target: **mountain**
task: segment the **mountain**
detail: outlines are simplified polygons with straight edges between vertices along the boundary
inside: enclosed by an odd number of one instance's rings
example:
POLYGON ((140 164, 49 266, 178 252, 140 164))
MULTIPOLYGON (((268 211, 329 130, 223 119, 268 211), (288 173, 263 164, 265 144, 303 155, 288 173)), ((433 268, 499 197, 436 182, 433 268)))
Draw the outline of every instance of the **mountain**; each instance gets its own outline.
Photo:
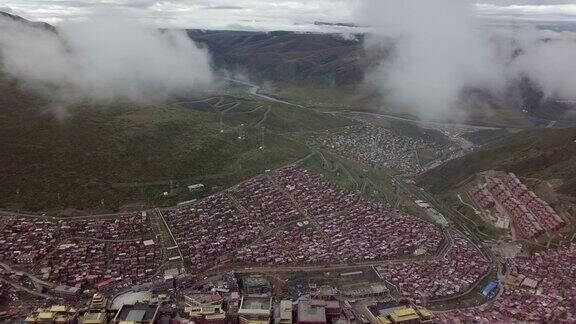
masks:
POLYGON ((565 99, 548 96, 532 82, 525 78, 515 84, 508 89, 508 93, 511 103, 517 107, 520 107, 536 125, 547 125, 552 122, 567 126, 576 126, 576 100, 565 99))
POLYGON ((217 66, 226 70, 240 73, 257 82, 264 82, 268 81, 279 82, 321 84, 327 86, 354 84, 362 81, 365 70, 378 61, 366 52, 363 45, 364 35, 355 35, 348 37, 332 34, 298 33, 281 31, 275 32, 215 31, 188 30, 188 35, 195 41, 206 46, 211 53, 217 66))
POLYGON ((342 127, 344 121, 331 116, 278 105, 224 96, 211 100, 185 105, 148 105, 120 102, 109 104, 79 103, 65 108, 55 107, 45 100, 23 91, 17 83, 0 79, 0 168, 2 172, 2 185, 0 189, 0 209, 59 212, 68 209, 95 211, 116 211, 126 203, 141 202, 153 205, 173 204, 195 198, 186 189, 189 184, 204 183, 209 192, 241 182, 267 169, 273 169, 304 157, 309 152, 305 146, 274 133, 294 130, 285 128, 291 125, 297 129, 321 129, 325 127, 342 127), (223 110, 236 106, 233 113, 218 115, 214 106, 223 103, 223 110), (265 150, 260 149, 262 142, 262 131, 258 125, 266 125, 265 150), (243 129, 244 139, 238 140, 239 129, 243 129), (265 105, 270 106, 270 110, 253 108, 265 105), (162 192, 170 192, 169 197, 163 197, 162 192))
POLYGON ((497 170, 513 172, 523 177, 534 178, 542 180, 559 180, 558 192, 576 200, 576 128, 560 128, 558 129, 537 129, 521 132, 511 136, 507 139, 474 152, 463 157, 452 161, 430 171, 421 177, 420 183, 435 193, 443 193, 457 187, 479 172, 490 170, 497 170))
POLYGON ((47 23, 43 22, 33 22, 16 15, 15 15, 5 12, 0 11, 0 17, 8 18, 8 19, 22 23, 35 27, 50 30, 48 31, 56 32, 56 28, 53 26, 47 23))
MULTIPOLYGON (((364 45, 365 35, 361 34, 345 35, 335 34, 301 33, 282 31, 266 32, 186 30, 192 40, 208 49, 212 56, 215 67, 224 73, 236 73, 246 77, 256 83, 273 85, 278 94, 294 101, 305 102, 299 95, 303 94, 313 102, 328 102, 330 107, 335 100, 349 107, 362 106, 374 107, 379 106, 377 97, 367 91, 356 100, 337 98, 343 96, 348 98, 357 96, 357 85, 362 83, 365 73, 377 65, 388 54, 385 49, 379 51, 367 50, 364 45), (324 89, 325 94, 318 96, 318 89, 324 89)), ((486 110, 505 110, 504 115, 510 114, 509 108, 513 107, 517 113, 523 109, 525 116, 518 116, 514 118, 530 119, 535 125, 546 125, 554 121, 566 125, 576 125, 576 103, 548 97, 528 80, 522 80, 510 85, 505 95, 495 98, 481 89, 471 92, 472 96, 466 96, 465 104, 475 107, 490 107, 486 110)), ((0 12, 2 16, 53 31, 58 30, 47 23, 32 22, 14 15, 0 12)), ((317 24, 331 24, 321 22, 317 24)), ((350 24, 336 24, 346 26, 350 24)))
MULTIPOLYGON (((304 94, 315 102, 334 102, 332 99, 344 93, 349 97, 354 95, 355 87, 363 82, 365 73, 379 64, 388 54, 386 49, 378 51, 367 50, 364 45, 365 35, 358 34, 347 37, 342 35, 330 34, 283 32, 212 31, 188 30, 190 38, 206 47, 212 55, 215 64, 219 69, 242 74, 254 82, 264 84, 269 82, 274 85, 278 94, 290 100, 306 102, 300 95, 304 94), (328 90, 326 94, 317 97, 319 87, 328 90), (348 91, 352 87, 352 94, 348 91)), ((534 83, 526 79, 511 83, 507 89, 497 98, 482 89, 474 89, 466 94, 463 103, 475 107, 488 107, 493 110, 509 110, 513 107, 517 112, 524 110, 523 119, 530 120, 537 125, 546 125, 553 121, 566 125, 576 125, 576 103, 546 96, 534 83)), ((373 100, 361 99, 373 107, 373 100)), ((355 106, 355 101, 344 105, 355 106)), ((343 103, 349 100, 335 100, 343 103)))

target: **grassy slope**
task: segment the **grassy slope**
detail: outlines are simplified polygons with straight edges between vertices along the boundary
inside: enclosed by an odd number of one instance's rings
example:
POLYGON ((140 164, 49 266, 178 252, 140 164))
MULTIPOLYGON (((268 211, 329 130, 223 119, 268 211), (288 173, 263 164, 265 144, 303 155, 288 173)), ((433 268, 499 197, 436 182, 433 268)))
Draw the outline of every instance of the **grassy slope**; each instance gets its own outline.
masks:
POLYGON ((338 186, 354 190, 358 190, 363 197, 375 200, 392 205, 409 214, 430 220, 428 215, 414 203, 410 193, 396 186, 392 181, 393 179, 392 174, 387 171, 377 170, 360 162, 344 158, 330 153, 326 151, 322 151, 302 162, 303 167, 312 171, 338 186))
MULTIPOLYGON (((328 87, 320 85, 299 85, 282 83, 278 83, 269 86, 265 91, 270 95, 285 99, 293 102, 297 102, 305 106, 334 110, 341 109, 353 110, 363 112, 381 112, 399 115, 414 119, 413 112, 405 111, 396 111, 382 102, 378 97, 359 86, 342 86, 328 87)), ((529 128, 533 126, 530 120, 519 109, 497 105, 479 105, 473 104, 468 107, 466 111, 460 110, 459 112, 463 120, 473 124, 501 127, 518 128, 529 128)))
POLYGON ((488 146, 464 157, 450 162, 429 172, 420 179, 422 183, 430 187, 433 192, 438 193, 444 192, 453 188, 469 178, 476 173, 492 169, 510 171, 525 177, 535 177, 543 180, 560 179, 564 182, 560 189, 562 193, 576 198, 576 136, 576 128, 570 128, 566 129, 542 129, 526 131, 513 135, 504 140, 488 146))
POLYGON ((284 83, 275 84, 264 90, 272 95, 288 99, 293 102, 299 103, 305 106, 310 106, 319 108, 336 109, 349 109, 352 107, 356 110, 372 112, 377 111, 381 105, 381 102, 358 86, 344 86, 328 87, 321 85, 299 85, 284 83))
POLYGON ((473 143, 477 145, 484 145, 501 140, 505 138, 511 134, 505 129, 501 129, 493 130, 480 130, 470 133, 464 134, 463 137, 467 139, 473 143))
POLYGON ((260 131, 247 128, 245 141, 238 141, 237 124, 256 120, 258 116, 225 117, 227 131, 221 135, 217 115, 192 109, 157 106, 138 106, 131 104, 117 104, 113 106, 98 106, 86 105, 69 109, 64 120, 58 120, 44 102, 22 93, 12 85, 3 84, 0 90, 0 145, 3 153, 0 157, 0 166, 3 172, 0 194, 0 207, 39 211, 67 208, 113 210, 126 201, 144 201, 150 204, 172 203, 189 198, 182 189, 174 192, 180 195, 167 199, 160 198, 160 193, 169 190, 169 179, 181 187, 200 181, 210 186, 228 186, 268 169, 296 160, 306 155, 307 149, 301 145, 271 133, 266 137, 267 149, 260 152, 260 131))
POLYGON ((529 128, 533 127, 533 124, 527 116, 523 114, 519 108, 508 107, 499 105, 495 105, 487 108, 485 104, 481 106, 476 106, 468 108, 466 120, 471 123, 479 125, 485 125, 498 127, 521 128, 529 128))
POLYGON ((265 124, 268 129, 281 133, 324 130, 338 128, 354 124, 357 123, 349 119, 333 116, 328 114, 320 113, 310 109, 305 110, 303 109, 280 104, 272 107, 265 124))

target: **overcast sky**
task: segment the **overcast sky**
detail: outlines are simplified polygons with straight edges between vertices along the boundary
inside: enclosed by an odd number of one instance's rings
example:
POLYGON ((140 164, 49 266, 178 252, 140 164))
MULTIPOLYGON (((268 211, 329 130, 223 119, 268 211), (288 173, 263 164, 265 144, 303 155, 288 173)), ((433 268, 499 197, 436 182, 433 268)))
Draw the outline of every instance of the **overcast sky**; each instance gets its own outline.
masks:
MULTIPOLYGON (((32 20, 49 22, 56 25, 64 20, 79 19, 95 14, 117 15, 134 19, 160 27, 177 28, 228 29, 260 30, 332 31, 335 27, 322 27, 313 25, 315 21, 330 22, 353 22, 353 9, 357 0, 168 0, 162 1, 144 0, 6 0, 0 6, 1 10, 8 11, 32 20)), ((576 0, 482 0, 475 5, 479 16, 499 21, 511 21, 576 22, 576 0)), ((347 28, 340 28, 344 32, 347 28)))

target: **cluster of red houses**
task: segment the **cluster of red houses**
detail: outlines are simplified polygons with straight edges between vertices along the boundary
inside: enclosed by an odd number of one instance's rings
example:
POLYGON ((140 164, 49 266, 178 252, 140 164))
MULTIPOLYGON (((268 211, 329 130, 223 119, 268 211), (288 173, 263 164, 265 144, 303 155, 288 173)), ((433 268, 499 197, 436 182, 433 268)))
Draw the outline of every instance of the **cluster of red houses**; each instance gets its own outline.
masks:
POLYGON ((488 272, 491 266, 490 262, 482 256, 478 249, 463 237, 455 234, 453 246, 446 257, 437 260, 409 262, 377 266, 376 270, 380 276, 398 286, 405 298, 436 300, 455 296, 466 292, 488 272))
POLYGON ((150 230, 150 223, 147 215, 137 214, 133 214, 124 216, 112 218, 99 218, 68 220, 59 221, 60 229, 67 231, 72 235, 78 237, 87 237, 101 239, 130 239, 136 237, 140 237, 147 236, 150 230))
POLYGON ((59 240, 61 236, 58 225, 55 221, 17 217, 6 217, 4 226, 0 231, 0 259, 9 263, 25 265, 31 265, 47 255, 59 240))
POLYGON ((343 211, 354 204, 359 200, 359 196, 352 191, 336 187, 321 178, 298 165, 292 165, 274 172, 273 176, 275 180, 293 196, 298 204, 311 216, 316 216, 343 211))
POLYGON ((338 261, 321 233, 309 225, 304 225, 305 221, 299 223, 303 226, 301 227, 296 224, 289 229, 283 230, 265 237, 258 242, 242 248, 236 252, 235 256, 236 262, 263 265, 273 265, 311 263, 332 263, 338 261))
POLYGON ((402 214, 391 206, 365 200, 352 191, 336 187, 298 165, 292 165, 247 181, 233 188, 227 193, 217 194, 183 209, 169 211, 164 215, 177 239, 184 256, 199 269, 205 269, 232 261, 249 264, 279 264, 353 262, 389 259, 414 254, 433 254, 441 247, 444 238, 441 230, 433 225, 414 217, 402 214), (258 236, 270 229, 278 230, 256 240, 258 236))
POLYGON ((515 197, 503 183, 499 178, 487 178, 487 187, 493 196, 498 200, 506 210, 507 213, 512 217, 521 237, 528 239, 536 239, 546 232, 539 223, 534 215, 530 212, 528 208, 515 197))
POLYGON ((136 280, 142 278, 142 274, 147 274, 158 265, 161 254, 160 250, 152 244, 141 241, 123 242, 117 240, 135 239, 145 236, 150 236, 150 222, 146 216, 139 214, 112 218, 56 219, 44 217, 33 218, 17 217, 5 217, 4 226, 0 232, 0 260, 13 264, 34 267, 48 280, 76 288, 96 285, 107 277, 120 281, 127 279, 136 280), (106 239, 108 242, 98 242, 94 239, 106 239))
POLYGON ((220 193, 202 200, 196 204, 186 208, 169 211, 165 213, 165 218, 177 240, 183 256, 187 259, 198 269, 205 269, 213 266, 220 262, 219 258, 231 252, 242 245, 254 240, 261 230, 261 225, 244 213, 239 211, 231 198, 224 193, 220 193))
POLYGON ((331 239, 334 250, 338 258, 346 262, 351 261, 356 262, 389 259, 413 254, 417 251, 421 254, 428 253, 432 254, 440 248, 444 238, 440 229, 430 223, 426 222, 415 217, 403 214, 389 205, 382 204, 361 199, 350 209, 343 213, 334 213, 317 216, 316 219, 322 229, 331 239))
POLYGON ((108 245, 108 252, 110 257, 108 266, 108 270, 111 276, 129 280, 133 282, 139 281, 153 274, 161 263, 162 257, 160 248, 156 246, 155 242, 151 240, 145 240, 143 241, 137 241, 115 242, 108 245))
POLYGON ((56 251, 43 261, 41 265, 45 268, 49 268, 49 280, 74 287, 97 287, 103 282, 113 279, 114 283, 130 281, 135 282, 153 274, 161 260, 161 251, 152 240, 140 241, 99 242, 92 240, 80 240, 60 245, 56 251))
POLYGON ((389 129, 368 125, 363 125, 359 126, 352 126, 336 132, 331 132, 324 134, 317 135, 308 140, 310 144, 325 147, 335 151, 340 154, 369 164, 376 168, 389 168, 391 167, 404 172, 417 172, 422 171, 417 155, 416 150, 421 149, 427 149, 440 153, 441 149, 441 145, 437 144, 430 138, 423 137, 417 138, 400 135, 389 129))
POLYGON ((495 177, 486 177, 486 186, 480 185, 475 189, 471 191, 472 197, 478 206, 485 210, 489 210, 495 207, 497 200, 504 208, 507 214, 513 219, 519 234, 522 238, 529 239, 536 239, 547 231, 555 232, 564 227, 566 223, 548 204, 531 191, 513 174, 509 173, 503 179, 495 177))
POLYGON ((518 200, 525 204, 528 208, 538 219, 545 228, 550 231, 553 232, 557 231, 565 226, 566 222, 544 201, 538 197, 534 192, 528 190, 527 188, 514 174, 509 173, 505 181, 507 186, 518 200))
POLYGON ((242 206, 244 206, 253 219, 257 220, 262 224, 270 228, 274 228, 281 224, 302 218, 302 216, 293 205, 288 196, 284 195, 273 183, 264 176, 260 176, 247 181, 232 189, 232 193, 238 200, 242 206))
POLYGON ((404 215, 386 205, 361 200, 351 210, 341 213, 317 216, 316 219, 326 237, 319 232, 307 220, 301 220, 293 225, 288 229, 283 229, 237 251, 235 257, 236 261, 243 263, 270 264, 314 263, 356 262, 389 259, 412 254, 419 250, 423 254, 427 252, 433 253, 437 251, 442 243, 444 238, 441 231, 434 226, 411 216, 404 215))
POLYGON ((490 193, 484 186, 480 185, 471 191, 471 193, 472 197, 476 203, 479 207, 485 210, 489 210, 495 207, 495 202, 490 193))
POLYGON ((576 243, 570 245, 559 249, 536 254, 530 257, 519 256, 508 261, 511 273, 506 277, 504 292, 498 299, 479 308, 452 311, 445 313, 438 314, 436 320, 441 323, 466 323, 470 322, 503 323, 513 322, 556 323, 576 323, 576 287, 573 282, 576 272, 576 243))
POLYGON ((48 258, 43 260, 42 267, 50 267, 49 277, 50 281, 56 282, 70 286, 81 286, 85 284, 97 282, 103 273, 105 273, 108 259, 106 252, 106 244, 102 242, 97 242, 89 240, 83 240, 72 243, 68 243, 60 245, 57 250, 48 258))

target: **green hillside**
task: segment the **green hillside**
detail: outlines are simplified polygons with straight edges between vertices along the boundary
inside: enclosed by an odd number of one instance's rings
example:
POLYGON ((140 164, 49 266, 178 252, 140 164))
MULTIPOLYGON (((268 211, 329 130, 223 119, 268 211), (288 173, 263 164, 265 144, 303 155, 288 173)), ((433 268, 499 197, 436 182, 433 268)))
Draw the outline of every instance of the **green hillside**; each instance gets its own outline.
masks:
POLYGON ((124 103, 109 105, 86 104, 65 108, 63 113, 54 113, 61 108, 22 92, 12 83, 4 82, 0 89, 0 164, 3 173, 0 191, 0 208, 17 209, 32 211, 54 211, 71 209, 98 212, 118 210, 123 204, 136 202, 151 205, 167 205, 195 198, 196 194, 189 193, 185 186, 202 182, 212 191, 232 185, 261 172, 298 160, 310 153, 306 147, 277 133, 340 127, 351 121, 311 111, 287 107, 283 105, 247 101, 234 110, 241 113, 220 115, 202 103, 197 103, 198 109, 188 106, 151 105, 147 106, 124 103), (264 151, 259 148, 262 143, 262 130, 256 126, 259 122, 266 127, 264 151), (248 107, 269 106, 270 110, 265 116, 266 108, 251 112, 248 107), (169 192, 168 198, 162 195, 165 191, 169 192), (241 133, 246 138, 239 140, 241 133))
POLYGON ((504 140, 488 146, 464 157, 450 162, 430 171, 421 178, 420 182, 431 189, 435 193, 441 193, 458 186, 479 172, 489 170, 501 170, 515 173, 521 176, 537 178, 541 180, 550 180, 557 179, 562 181, 558 189, 560 193, 576 199, 576 128, 566 128, 564 129, 540 129, 521 132, 513 135, 504 140))

